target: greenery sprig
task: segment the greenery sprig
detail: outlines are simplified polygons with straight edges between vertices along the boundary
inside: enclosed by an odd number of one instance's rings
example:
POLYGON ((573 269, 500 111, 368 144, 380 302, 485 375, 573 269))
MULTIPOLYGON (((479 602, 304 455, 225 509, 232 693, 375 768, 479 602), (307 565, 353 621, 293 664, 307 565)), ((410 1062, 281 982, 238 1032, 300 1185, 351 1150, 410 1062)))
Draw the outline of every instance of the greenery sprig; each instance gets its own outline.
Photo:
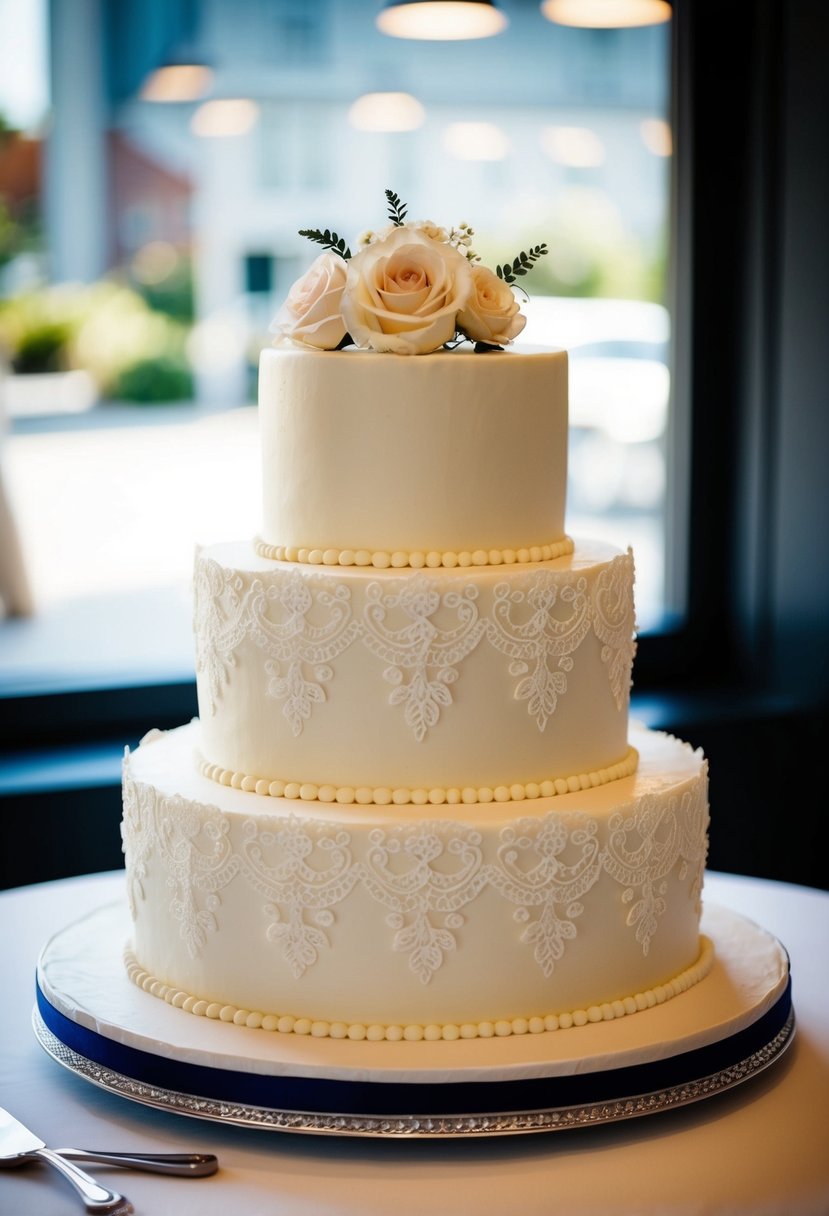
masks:
POLYGON ((344 239, 335 232, 326 229, 322 232, 318 229, 299 230, 299 235, 304 237, 329 249, 340 255, 345 260, 351 259, 352 254, 344 239))
POLYGON ((390 189, 386 189, 385 194, 388 201, 388 214, 389 218, 396 227, 403 226, 408 208, 402 202, 398 195, 390 189))
POLYGON ((509 285, 514 284, 517 277, 526 275, 530 271, 537 260, 548 253, 547 244, 540 244, 527 251, 523 251, 510 263, 496 266, 496 275, 509 285))

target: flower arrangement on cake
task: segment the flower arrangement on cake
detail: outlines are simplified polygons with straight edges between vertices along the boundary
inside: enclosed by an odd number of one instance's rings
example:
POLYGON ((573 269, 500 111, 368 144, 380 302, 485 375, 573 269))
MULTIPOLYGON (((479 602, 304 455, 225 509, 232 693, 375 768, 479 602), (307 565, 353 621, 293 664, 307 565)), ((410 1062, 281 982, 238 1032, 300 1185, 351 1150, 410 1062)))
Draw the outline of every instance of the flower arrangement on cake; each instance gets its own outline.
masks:
POLYGON ((359 239, 360 250, 353 254, 343 238, 329 229, 302 229, 299 234, 325 247, 305 274, 295 282, 270 328, 278 344, 287 341, 320 350, 340 350, 347 346, 406 355, 426 354, 468 341, 481 351, 500 349, 518 337, 526 323, 512 287, 548 249, 545 244, 536 245, 493 271, 484 265, 472 248, 473 230, 467 223, 448 229, 428 221, 406 222, 407 208, 396 193, 386 189, 390 224, 379 231, 366 231, 359 239))

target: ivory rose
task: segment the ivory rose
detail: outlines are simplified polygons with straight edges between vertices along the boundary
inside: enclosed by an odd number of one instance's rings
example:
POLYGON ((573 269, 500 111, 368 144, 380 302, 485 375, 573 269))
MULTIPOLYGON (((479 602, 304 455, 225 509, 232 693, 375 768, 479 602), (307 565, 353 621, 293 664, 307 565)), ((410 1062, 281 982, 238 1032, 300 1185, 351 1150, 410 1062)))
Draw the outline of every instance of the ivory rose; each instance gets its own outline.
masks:
POLYGON ((416 228, 400 225, 350 258, 342 307, 346 328, 358 347, 401 354, 420 354, 435 351, 455 336, 458 313, 463 309, 473 290, 472 271, 466 259, 450 246, 434 240, 416 228))
POLYGON ((270 332, 317 349, 334 350, 347 333, 340 308, 346 281, 346 263, 342 257, 327 250, 318 256, 304 275, 294 283, 285 301, 270 327, 270 332))
POLYGON ((477 265, 472 267, 473 291, 465 307, 458 317, 458 326, 469 339, 479 342, 501 345, 509 343, 522 331, 527 320, 519 311, 519 305, 510 287, 494 273, 484 266, 477 265))

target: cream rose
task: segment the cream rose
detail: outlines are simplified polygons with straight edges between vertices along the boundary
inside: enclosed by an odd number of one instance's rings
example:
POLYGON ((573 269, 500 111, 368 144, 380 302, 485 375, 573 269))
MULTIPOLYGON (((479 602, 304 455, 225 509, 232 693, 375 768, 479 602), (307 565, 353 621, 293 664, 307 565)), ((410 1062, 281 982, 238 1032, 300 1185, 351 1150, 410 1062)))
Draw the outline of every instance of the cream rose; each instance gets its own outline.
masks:
POLYGON ((458 325, 465 335, 474 341, 499 345, 510 343, 523 330, 527 319, 519 311, 519 305, 509 285, 485 266, 472 266, 473 291, 464 309, 458 317, 458 325))
POLYGON ((465 306, 473 288, 470 265, 455 249, 432 239, 417 229, 401 225, 350 258, 342 307, 347 330, 357 345, 378 351, 402 354, 421 354, 437 350, 455 335, 458 314, 465 306))
POLYGON ((341 256, 327 250, 318 256, 304 275, 293 284, 286 300, 269 328, 275 335, 322 350, 334 350, 347 333, 341 310, 342 299, 346 281, 346 262, 341 256))

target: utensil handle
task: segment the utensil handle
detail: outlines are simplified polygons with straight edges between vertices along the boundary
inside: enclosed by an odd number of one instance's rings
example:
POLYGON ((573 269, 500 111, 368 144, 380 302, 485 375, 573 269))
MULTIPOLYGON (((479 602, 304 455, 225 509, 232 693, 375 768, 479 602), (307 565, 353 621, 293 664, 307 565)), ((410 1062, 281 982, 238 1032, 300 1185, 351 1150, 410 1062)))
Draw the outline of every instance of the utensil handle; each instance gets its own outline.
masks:
POLYGON ((104 1152, 72 1148, 62 1148, 53 1150, 68 1160, 111 1165, 162 1174, 181 1176, 202 1177, 214 1174, 218 1168, 218 1159, 214 1154, 191 1153, 138 1153, 104 1152))
POLYGON ((67 1179, 82 1198, 87 1211, 94 1214, 108 1214, 124 1216, 134 1211, 131 1203, 123 1196, 99 1183, 73 1163, 56 1154, 53 1150, 44 1147, 33 1151, 33 1155, 49 1163, 67 1179))

